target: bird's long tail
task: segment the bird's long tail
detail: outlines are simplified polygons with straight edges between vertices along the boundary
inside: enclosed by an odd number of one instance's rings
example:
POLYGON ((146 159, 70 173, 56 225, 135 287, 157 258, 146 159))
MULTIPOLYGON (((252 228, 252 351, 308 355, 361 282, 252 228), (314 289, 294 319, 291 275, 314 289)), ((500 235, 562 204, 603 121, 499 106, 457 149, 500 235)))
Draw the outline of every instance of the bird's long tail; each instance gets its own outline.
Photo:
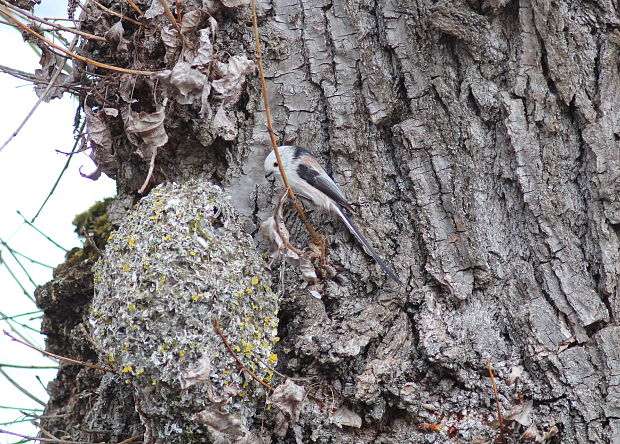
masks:
POLYGON ((388 275, 392 280, 402 286, 404 285, 402 282, 385 262, 370 245, 357 227, 347 215, 343 209, 334 203, 336 215, 340 218, 350 231, 365 248, 375 261, 388 275))

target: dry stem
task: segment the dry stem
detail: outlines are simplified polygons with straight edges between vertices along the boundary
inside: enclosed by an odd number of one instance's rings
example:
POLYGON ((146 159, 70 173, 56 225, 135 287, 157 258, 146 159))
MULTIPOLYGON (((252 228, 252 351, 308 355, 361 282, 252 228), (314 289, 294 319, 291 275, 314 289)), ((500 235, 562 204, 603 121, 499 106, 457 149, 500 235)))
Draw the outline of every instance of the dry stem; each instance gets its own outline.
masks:
POLYGON ((310 223, 307 216, 303 210, 289 184, 281 159, 271 121, 271 115, 268 97, 268 93, 264 73, 257 21, 256 6, 255 0, 252 1, 253 28, 256 46, 257 61, 262 92, 265 108, 266 120, 267 128, 273 148, 277 160, 280 173, 286 190, 294 206, 308 231, 317 245, 324 245, 324 239, 314 229, 310 223))
POLYGON ((100 366, 69 358, 46 351, 29 344, 16 338, 4 329, 4 334, 10 338, 14 341, 26 346, 45 355, 73 364, 81 365, 86 367, 95 369, 111 373, 116 373, 114 370, 108 369, 100 366))
POLYGON ((256 376, 250 369, 246 367, 243 363, 238 357, 228 342, 226 338, 220 329, 218 320, 214 319, 212 322, 216 332, 220 337, 231 354, 235 360, 240 366, 243 370, 247 372, 251 377, 272 392, 276 389, 270 385, 256 376))
POLYGON ((75 28, 66 27, 62 25, 59 25, 38 17, 13 5, 9 3, 5 0, 0 0, 0 2, 10 9, 16 12, 21 15, 38 22, 43 23, 57 29, 77 34, 84 37, 88 39, 97 40, 105 42, 106 40, 105 38, 79 30, 75 28))
POLYGON ((126 20, 130 22, 139 26, 144 26, 143 24, 135 20, 125 16, 124 15, 110 9, 101 4, 95 0, 92 0, 98 7, 112 15, 114 15, 124 20, 126 20))
POLYGON ((486 366, 491 379, 494 394, 495 398, 497 411, 498 415, 498 419, 500 434, 500 442, 503 442, 503 421, 500 404, 498 391, 497 388, 493 371, 491 367, 491 363, 490 359, 486 359, 486 366))
MULTIPOLYGON (((9 14, 5 15, 21 29, 35 36, 50 46, 62 52, 70 57, 94 66, 118 72, 129 74, 146 76, 150 76, 153 72, 149 71, 134 70, 130 69, 117 67, 98 62, 74 53, 50 41, 16 19, 12 15, 9 14)), ((0 7, 0 10, 6 14, 6 10, 0 7)))

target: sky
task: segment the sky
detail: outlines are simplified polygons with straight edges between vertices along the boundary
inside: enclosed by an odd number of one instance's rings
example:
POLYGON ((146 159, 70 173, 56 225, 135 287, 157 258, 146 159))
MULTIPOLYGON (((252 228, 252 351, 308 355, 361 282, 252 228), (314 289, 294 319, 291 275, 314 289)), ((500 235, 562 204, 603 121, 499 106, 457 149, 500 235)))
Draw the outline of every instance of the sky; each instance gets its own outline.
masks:
MULTIPOLYGON (((24 222, 18 211, 29 221, 33 218, 50 192, 67 160, 67 156, 56 151, 70 152, 74 143, 73 122, 78 102, 66 95, 47 104, 42 103, 15 139, 0 152, 0 238, 14 250, 49 266, 55 266, 64 261, 65 252, 24 222)), ((85 152, 73 157, 56 190, 35 221, 33 225, 66 250, 81 245, 72 224, 75 215, 85 211, 98 200, 115 195, 115 182, 103 175, 96 181, 81 177, 79 169, 88 174, 94 170, 94 165, 85 152)), ((15 319, 30 328, 0 320, 1 330, 10 330, 11 326, 43 349, 45 338, 36 332, 40 326, 40 313, 29 297, 33 297, 35 285, 41 285, 52 279, 52 269, 37 264, 18 256, 28 275, 21 268, 6 248, 0 245, 0 317, 32 313, 15 319), (16 275, 14 279, 6 266, 16 275)), ((55 377, 56 370, 9 368, 1 365, 54 366, 56 362, 0 334, 0 369, 40 400, 47 401, 46 384, 55 377)), ((0 146, 6 141, 24 119, 37 100, 32 87, 29 83, 0 72, 0 146)), ((40 404, 23 394, 0 373, 0 429, 33 436, 39 430, 29 422, 8 423, 24 417, 18 409, 33 409, 42 408, 40 404)), ((21 33, 0 23, 0 64, 32 73, 38 66, 38 55, 22 40, 21 33)), ((44 1, 34 12, 41 17, 66 17, 67 1, 44 1)), ((19 438, 0 434, 0 444, 18 442, 19 438)))

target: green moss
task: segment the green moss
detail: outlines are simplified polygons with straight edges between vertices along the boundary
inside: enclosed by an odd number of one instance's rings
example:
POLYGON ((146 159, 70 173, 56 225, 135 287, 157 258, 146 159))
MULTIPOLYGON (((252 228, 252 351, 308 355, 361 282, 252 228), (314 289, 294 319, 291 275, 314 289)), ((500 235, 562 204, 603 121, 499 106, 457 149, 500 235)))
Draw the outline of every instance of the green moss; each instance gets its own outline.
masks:
POLYGON ((113 198, 107 198, 102 201, 98 201, 86 211, 75 216, 73 223, 75 227, 75 232, 83 239, 87 239, 95 243, 98 249, 104 248, 112 232, 112 227, 109 221, 108 212, 108 206, 113 198))

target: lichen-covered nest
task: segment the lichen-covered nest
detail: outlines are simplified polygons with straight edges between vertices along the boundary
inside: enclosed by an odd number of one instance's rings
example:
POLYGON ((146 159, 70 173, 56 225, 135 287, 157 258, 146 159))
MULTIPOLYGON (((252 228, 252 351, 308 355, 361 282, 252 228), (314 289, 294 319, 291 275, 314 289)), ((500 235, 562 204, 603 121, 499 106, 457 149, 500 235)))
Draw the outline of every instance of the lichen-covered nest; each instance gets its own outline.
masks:
POLYGON ((222 332, 243 363, 264 381, 270 381, 277 358, 271 348, 277 340, 278 304, 276 295, 270 290, 268 273, 263 260, 241 228, 234 210, 218 187, 204 182, 193 182, 185 185, 167 185, 156 188, 135 207, 119 230, 111 235, 103 255, 95 267, 95 294, 91 314, 92 334, 101 354, 101 360, 124 376, 134 389, 137 409, 146 428, 145 441, 173 443, 208 442, 218 439, 230 442, 249 437, 251 425, 248 421, 262 405, 266 390, 240 368, 214 328, 213 321, 217 320, 222 332))

